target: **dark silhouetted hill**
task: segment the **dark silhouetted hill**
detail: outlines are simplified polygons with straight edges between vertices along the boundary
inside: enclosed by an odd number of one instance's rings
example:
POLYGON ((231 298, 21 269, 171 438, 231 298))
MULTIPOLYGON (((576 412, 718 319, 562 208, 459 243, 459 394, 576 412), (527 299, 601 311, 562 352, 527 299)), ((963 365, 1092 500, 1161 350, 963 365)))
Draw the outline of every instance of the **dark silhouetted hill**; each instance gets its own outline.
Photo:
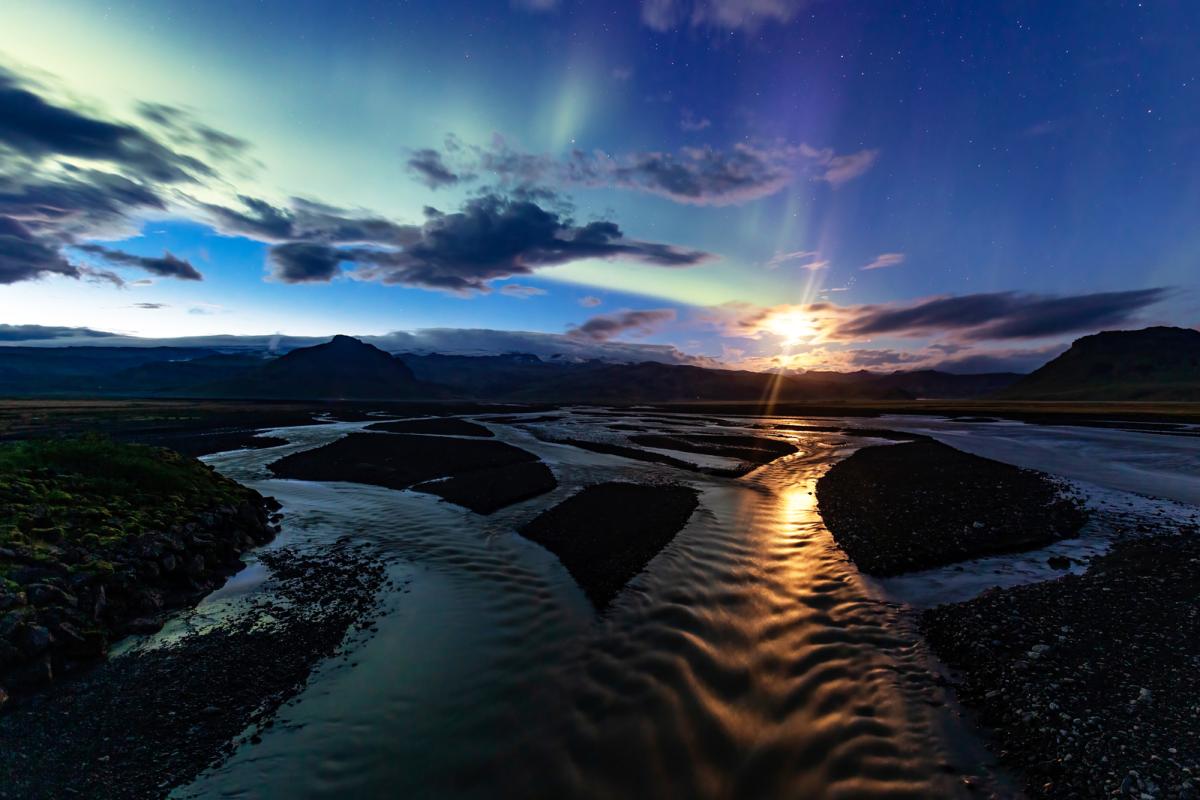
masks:
POLYGON ((1153 327, 1140 330, 1103 332, 1077 339, 1066 352, 995 396, 1002 399, 1048 400, 1200 401, 1200 330, 1170 327, 1153 327))
POLYGON ((184 390, 189 396, 202 396, 277 399, 399 399, 436 397, 444 393, 433 387, 419 383, 404 363, 387 352, 352 337, 337 335, 328 343, 294 350, 257 368, 217 382, 197 386, 184 390))

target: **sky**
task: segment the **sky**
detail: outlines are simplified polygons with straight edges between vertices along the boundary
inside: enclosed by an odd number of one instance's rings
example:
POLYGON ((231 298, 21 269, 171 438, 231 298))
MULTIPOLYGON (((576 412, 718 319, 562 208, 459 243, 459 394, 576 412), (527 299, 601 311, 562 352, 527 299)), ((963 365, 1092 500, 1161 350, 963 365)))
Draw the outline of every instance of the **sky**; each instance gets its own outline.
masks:
POLYGON ((1101 330, 1200 322, 1200 4, 1181 2, 892 3, 873 0, 709 0, 441 2, 96 2, 0 0, 0 329, 0 340, 69 342, 106 333, 157 340, 177 337, 365 335, 462 352, 536 351, 752 368, 1031 370, 1081 336, 1101 330))

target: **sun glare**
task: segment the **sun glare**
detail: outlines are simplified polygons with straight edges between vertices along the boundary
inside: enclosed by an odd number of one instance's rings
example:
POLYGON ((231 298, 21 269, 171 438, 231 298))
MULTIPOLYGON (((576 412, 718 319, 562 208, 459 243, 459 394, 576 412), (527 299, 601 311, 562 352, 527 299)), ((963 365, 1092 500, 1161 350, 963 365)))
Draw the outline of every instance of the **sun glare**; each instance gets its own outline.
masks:
POLYGON ((817 329, 811 317, 803 311, 794 309, 779 313, 766 322, 766 328, 772 333, 781 337, 784 345, 789 347, 814 338, 817 334, 817 329))

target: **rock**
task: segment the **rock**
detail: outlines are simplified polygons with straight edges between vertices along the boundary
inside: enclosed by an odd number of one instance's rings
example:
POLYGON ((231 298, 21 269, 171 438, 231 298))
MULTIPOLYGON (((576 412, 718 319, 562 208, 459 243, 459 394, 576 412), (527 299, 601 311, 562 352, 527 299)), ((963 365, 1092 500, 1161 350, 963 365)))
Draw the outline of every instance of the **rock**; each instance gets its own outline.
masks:
POLYGON ((202 575, 205 571, 205 560, 203 555, 197 553, 183 563, 183 569, 187 575, 194 577, 202 575))
POLYGON ((9 671, 6 679, 10 686, 15 689, 21 688, 32 689, 41 688, 50 684, 53 680, 53 672, 50 656, 46 654, 33 659, 18 667, 9 671))
POLYGON ((39 625, 24 625, 22 631, 18 634, 19 646, 29 656, 37 656, 47 651, 53 641, 53 637, 48 629, 39 625))
POLYGON ((985 527, 984 523, 975 520, 972 524, 972 528, 977 530, 982 529, 985 527))
POLYGON ((77 607, 78 601, 76 597, 67 593, 59 587, 43 583, 31 584, 27 589, 27 595, 30 602, 37 606, 47 606, 56 605, 60 606, 77 607))
POLYGON ((4 708, 7 704, 9 702, 10 698, 7 692, 3 686, 0 686, 0 712, 2 712, 4 708))
POLYGON ((1069 558, 1059 555, 1048 557, 1047 563, 1051 568, 1063 570, 1069 569, 1071 562, 1069 558))
POLYGON ((168 573, 172 572, 176 569, 177 563, 175 556, 171 553, 167 553, 160 561, 163 571, 168 573))
POLYGON ((26 605, 27 599, 27 595, 22 592, 8 592, 0 591, 0 611, 5 611, 9 609, 26 605))

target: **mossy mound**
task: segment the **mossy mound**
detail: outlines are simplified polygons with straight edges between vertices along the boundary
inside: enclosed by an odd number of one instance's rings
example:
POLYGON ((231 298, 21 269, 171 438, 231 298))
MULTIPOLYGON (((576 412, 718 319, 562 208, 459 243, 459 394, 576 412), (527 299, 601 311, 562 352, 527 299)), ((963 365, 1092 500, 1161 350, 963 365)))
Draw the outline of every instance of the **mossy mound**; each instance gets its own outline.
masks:
POLYGON ((82 437, 20 441, 0 444, 0 547, 19 545, 39 550, 50 544, 58 548, 76 545, 92 550, 103 549, 148 531, 163 531, 215 506, 239 505, 257 494, 224 477, 202 463, 169 450, 139 445, 118 443, 101 436, 82 437))

